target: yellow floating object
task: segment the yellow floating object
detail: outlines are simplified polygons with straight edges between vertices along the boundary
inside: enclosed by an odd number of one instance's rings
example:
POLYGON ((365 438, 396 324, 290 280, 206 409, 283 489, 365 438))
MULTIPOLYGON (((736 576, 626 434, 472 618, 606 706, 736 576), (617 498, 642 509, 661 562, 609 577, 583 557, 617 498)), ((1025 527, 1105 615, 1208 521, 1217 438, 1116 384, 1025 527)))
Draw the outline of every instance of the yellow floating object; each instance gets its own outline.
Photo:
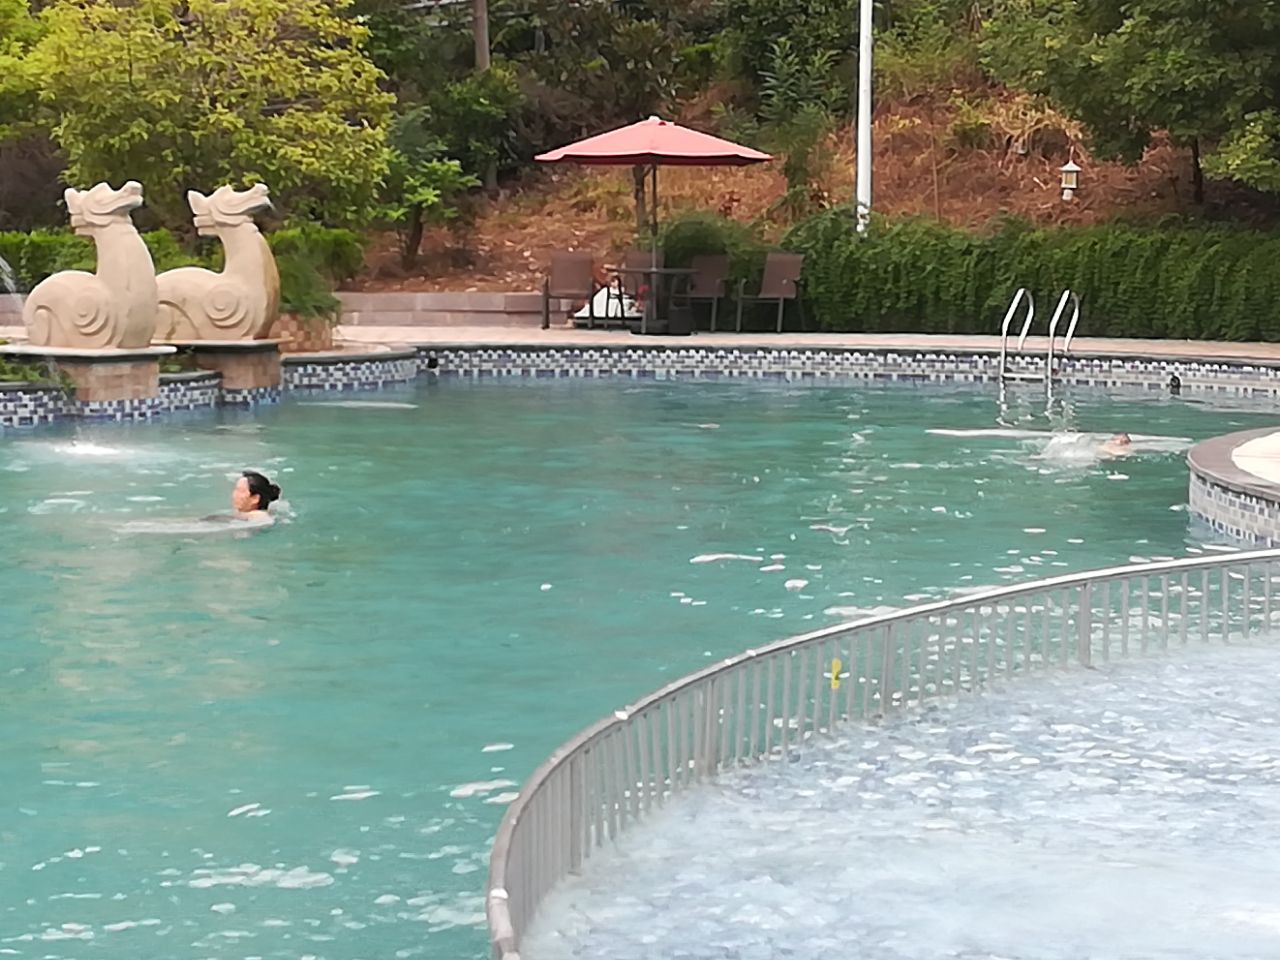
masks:
POLYGON ((831 666, 830 677, 832 690, 838 690, 840 686, 840 682, 842 662, 840 658, 833 658, 831 666))

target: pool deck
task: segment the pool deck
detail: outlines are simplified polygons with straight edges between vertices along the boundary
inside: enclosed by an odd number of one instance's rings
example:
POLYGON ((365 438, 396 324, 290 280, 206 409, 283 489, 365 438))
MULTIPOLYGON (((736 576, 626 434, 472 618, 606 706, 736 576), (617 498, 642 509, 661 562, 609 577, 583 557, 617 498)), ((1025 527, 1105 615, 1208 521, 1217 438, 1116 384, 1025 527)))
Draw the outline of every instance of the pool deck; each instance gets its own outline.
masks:
MULTIPOLYGON (((790 349, 807 347, 852 349, 999 352, 999 336, 827 333, 699 333, 692 336, 640 336, 619 330, 591 330, 556 327, 546 330, 528 327, 464 326, 351 326, 338 327, 338 334, 343 340, 373 343, 443 346, 474 345, 499 346, 625 347, 668 346, 712 348, 771 347, 790 349)), ((1193 360, 1230 360, 1280 365, 1280 343, 1239 343, 1108 338, 1077 338, 1072 342, 1071 355, 1193 360)), ((1042 353, 1048 348, 1046 338, 1034 337, 1027 340, 1027 350, 1042 353)))
MULTIPOLYGON (((775 348, 791 349, 808 347, 882 350, 999 352, 999 336, 900 334, 824 333, 701 333, 690 336, 641 336, 618 330, 592 330, 556 327, 547 330, 525 326, 397 326, 345 325, 337 328, 337 338, 350 344, 450 346, 497 346, 624 347, 775 348)), ((1104 338, 1076 338, 1072 344, 1071 355, 1181 360, 1227 360, 1280 366, 1280 343, 1235 343, 1206 341, 1104 338)), ((0 339, 26 339, 23 327, 0 327, 0 339)), ((1043 354, 1047 347, 1046 337, 1028 338, 1027 351, 1043 354)))
POLYGON ((1230 451, 1231 460, 1238 469, 1275 485, 1280 485, 1280 432, 1275 432, 1246 441, 1230 451))

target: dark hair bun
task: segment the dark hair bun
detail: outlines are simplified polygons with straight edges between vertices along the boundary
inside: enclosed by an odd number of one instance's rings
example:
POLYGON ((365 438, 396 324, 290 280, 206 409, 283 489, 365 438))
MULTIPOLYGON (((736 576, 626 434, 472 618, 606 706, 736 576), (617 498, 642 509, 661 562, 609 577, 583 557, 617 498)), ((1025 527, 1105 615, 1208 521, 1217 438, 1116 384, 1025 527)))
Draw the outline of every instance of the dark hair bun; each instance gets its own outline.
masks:
POLYGON ((270 495, 273 500, 279 498, 281 494, 281 488, 276 484, 273 483, 269 485, 270 495))

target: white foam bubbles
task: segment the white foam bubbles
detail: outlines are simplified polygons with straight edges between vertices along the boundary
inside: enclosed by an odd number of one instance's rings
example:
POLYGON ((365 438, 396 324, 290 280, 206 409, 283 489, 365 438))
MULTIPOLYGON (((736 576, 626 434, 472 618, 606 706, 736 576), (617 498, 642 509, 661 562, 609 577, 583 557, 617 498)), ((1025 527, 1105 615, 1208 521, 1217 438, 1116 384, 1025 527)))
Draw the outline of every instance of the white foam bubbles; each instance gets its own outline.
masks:
POLYGON ((223 886, 262 887, 274 887, 280 889, 313 889, 331 885, 335 881, 331 874, 311 870, 304 866, 289 868, 276 867, 264 868, 256 864, 243 864, 237 867, 222 869, 196 869, 187 883, 190 888, 205 889, 223 886))
POLYGON ((454 798, 467 798, 488 793, 502 788, 516 785, 514 781, 506 779, 497 779, 488 781, 479 781, 461 784, 451 789, 449 795, 454 798))

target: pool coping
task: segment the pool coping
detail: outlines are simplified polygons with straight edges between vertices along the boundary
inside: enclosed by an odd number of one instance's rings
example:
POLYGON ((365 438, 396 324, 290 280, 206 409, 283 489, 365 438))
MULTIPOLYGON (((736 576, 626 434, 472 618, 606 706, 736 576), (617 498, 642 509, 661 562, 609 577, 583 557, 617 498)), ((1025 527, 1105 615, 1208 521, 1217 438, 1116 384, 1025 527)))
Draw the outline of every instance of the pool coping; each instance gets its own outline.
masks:
POLYGON ((1230 490, 1280 501, 1280 486, 1237 466, 1232 457, 1234 450, 1249 441, 1278 433, 1277 427, 1269 427, 1231 433, 1207 439, 1193 446, 1187 455, 1188 464, 1192 471, 1230 490))
MULTIPOLYGON (((421 349, 471 349, 503 347, 509 349, 645 349, 677 347, 706 349, 845 350, 881 353, 921 352, 999 355, 1002 338, 994 335, 870 333, 793 333, 775 334, 702 332, 686 336, 640 335, 614 331, 587 331, 562 327, 545 330, 526 327, 425 327, 345 325, 338 328, 338 335, 348 343, 412 345, 421 349)), ((1072 341, 1071 357, 1157 361, 1220 361, 1280 368, 1280 344, 1273 343, 1088 337, 1072 341)), ((1028 337, 1025 350, 1010 355, 1044 357, 1049 343, 1046 337, 1028 337)), ((1060 337, 1054 353, 1061 354, 1060 337)))
POLYGON ((1271 427, 1235 432, 1207 439, 1193 446, 1186 456, 1190 474, 1188 498, 1188 510, 1212 528, 1238 541, 1254 545, 1272 546, 1280 544, 1280 486, 1239 466, 1234 460, 1234 452, 1246 443, 1277 434, 1277 428, 1271 427))

